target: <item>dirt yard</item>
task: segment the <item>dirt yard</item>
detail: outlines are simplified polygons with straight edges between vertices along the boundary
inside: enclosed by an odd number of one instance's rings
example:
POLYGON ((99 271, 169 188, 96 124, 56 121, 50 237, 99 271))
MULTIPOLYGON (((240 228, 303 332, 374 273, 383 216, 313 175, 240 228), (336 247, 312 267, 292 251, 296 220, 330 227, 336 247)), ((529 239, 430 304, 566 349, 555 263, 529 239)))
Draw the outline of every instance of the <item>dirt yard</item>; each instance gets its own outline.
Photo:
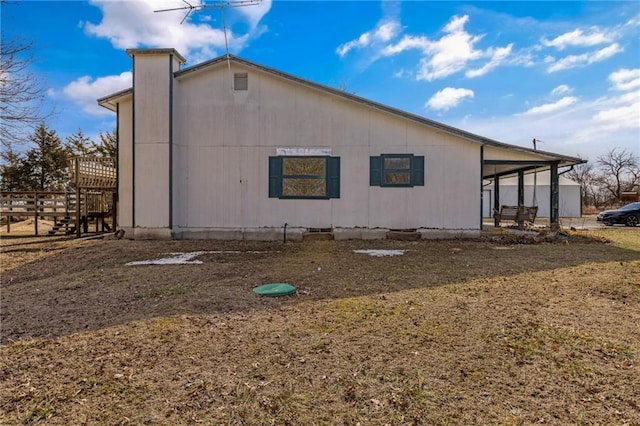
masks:
POLYGON ((374 241, 282 243, 230 243, 207 241, 168 241, 88 240, 3 237, 1 241, 0 424, 221 424, 276 425, 533 424, 640 424, 640 228, 609 228, 597 231, 578 231, 552 242, 534 243, 531 239, 498 235, 475 241, 374 241), (286 282, 298 287, 296 296, 277 298, 255 297, 252 288, 269 282, 286 282), (184 259, 201 263, 125 266, 129 262, 165 258, 193 252, 203 252, 184 259), (375 257, 353 251, 369 249, 404 250, 404 255, 375 257))

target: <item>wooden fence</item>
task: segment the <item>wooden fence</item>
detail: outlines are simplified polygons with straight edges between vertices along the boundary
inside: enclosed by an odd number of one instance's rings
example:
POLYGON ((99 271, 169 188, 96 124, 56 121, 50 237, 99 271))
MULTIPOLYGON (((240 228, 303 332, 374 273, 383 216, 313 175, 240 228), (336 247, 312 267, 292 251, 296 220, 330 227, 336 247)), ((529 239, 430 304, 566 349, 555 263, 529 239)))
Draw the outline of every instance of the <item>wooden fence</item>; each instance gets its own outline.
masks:
POLYGON ((1 191, 0 196, 0 216, 6 217, 7 232, 10 232, 11 217, 34 217, 35 233, 38 234, 38 219, 45 218, 52 218, 56 221, 61 218, 74 218, 77 214, 85 219, 94 218, 102 219, 113 214, 114 204, 114 193, 110 191, 80 191, 80 207, 77 211, 77 192, 63 192, 13 191, 1 191))

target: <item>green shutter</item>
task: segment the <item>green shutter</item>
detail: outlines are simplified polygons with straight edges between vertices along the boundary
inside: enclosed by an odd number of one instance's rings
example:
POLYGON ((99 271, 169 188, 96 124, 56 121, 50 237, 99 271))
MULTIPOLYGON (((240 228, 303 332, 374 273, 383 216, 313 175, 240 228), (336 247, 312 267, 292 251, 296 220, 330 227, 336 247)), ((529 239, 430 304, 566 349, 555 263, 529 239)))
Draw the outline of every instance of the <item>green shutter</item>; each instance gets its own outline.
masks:
POLYGON ((424 172, 425 174, 424 165, 424 156, 412 156, 411 167, 411 181, 413 186, 424 186, 424 172))
POLYGON ((269 157, 269 197, 279 198, 282 193, 282 157, 269 157))
POLYGON ((381 186, 382 180, 382 157, 378 156, 371 156, 370 159, 370 186, 381 186))
POLYGON ((327 196, 330 198, 340 198, 340 157, 327 157, 327 196))

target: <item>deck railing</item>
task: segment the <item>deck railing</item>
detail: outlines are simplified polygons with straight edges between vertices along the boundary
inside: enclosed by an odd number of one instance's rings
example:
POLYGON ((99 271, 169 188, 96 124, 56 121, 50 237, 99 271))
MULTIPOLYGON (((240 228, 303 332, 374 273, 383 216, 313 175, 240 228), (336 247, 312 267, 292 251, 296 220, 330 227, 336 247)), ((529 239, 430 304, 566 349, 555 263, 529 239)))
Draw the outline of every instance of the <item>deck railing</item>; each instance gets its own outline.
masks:
POLYGON ((115 189, 116 185, 116 163, 115 158, 109 157, 75 157, 67 159, 67 163, 72 185, 85 189, 115 189))

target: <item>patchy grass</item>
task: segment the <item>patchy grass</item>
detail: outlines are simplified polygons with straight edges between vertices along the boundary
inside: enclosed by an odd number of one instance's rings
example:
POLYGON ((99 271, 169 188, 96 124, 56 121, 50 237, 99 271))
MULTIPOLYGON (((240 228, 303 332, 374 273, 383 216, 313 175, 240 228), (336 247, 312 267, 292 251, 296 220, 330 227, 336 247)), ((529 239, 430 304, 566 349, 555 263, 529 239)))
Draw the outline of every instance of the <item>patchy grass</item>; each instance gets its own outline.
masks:
POLYGON ((158 289, 156 288, 144 291, 137 296, 139 298, 152 298, 164 296, 171 296, 184 294, 188 292, 188 290, 185 286, 179 285, 175 286, 160 288, 158 289))
POLYGON ((517 425, 542 422, 553 424, 639 424, 640 358, 640 229, 609 228, 589 233, 570 234, 565 244, 520 242, 512 238, 483 241, 371 241, 292 243, 259 243, 112 241, 58 242, 50 252, 46 242, 31 241, 26 245, 3 238, 1 308, 0 419, 1 424, 266 424, 485 424, 517 425), (126 261, 152 259, 165 252, 240 251, 199 256, 204 264, 124 267, 126 261), (259 284, 285 281, 299 288, 296 297, 258 298, 250 290, 259 284), (352 252, 360 249, 407 250, 403 256, 374 258, 352 252))

